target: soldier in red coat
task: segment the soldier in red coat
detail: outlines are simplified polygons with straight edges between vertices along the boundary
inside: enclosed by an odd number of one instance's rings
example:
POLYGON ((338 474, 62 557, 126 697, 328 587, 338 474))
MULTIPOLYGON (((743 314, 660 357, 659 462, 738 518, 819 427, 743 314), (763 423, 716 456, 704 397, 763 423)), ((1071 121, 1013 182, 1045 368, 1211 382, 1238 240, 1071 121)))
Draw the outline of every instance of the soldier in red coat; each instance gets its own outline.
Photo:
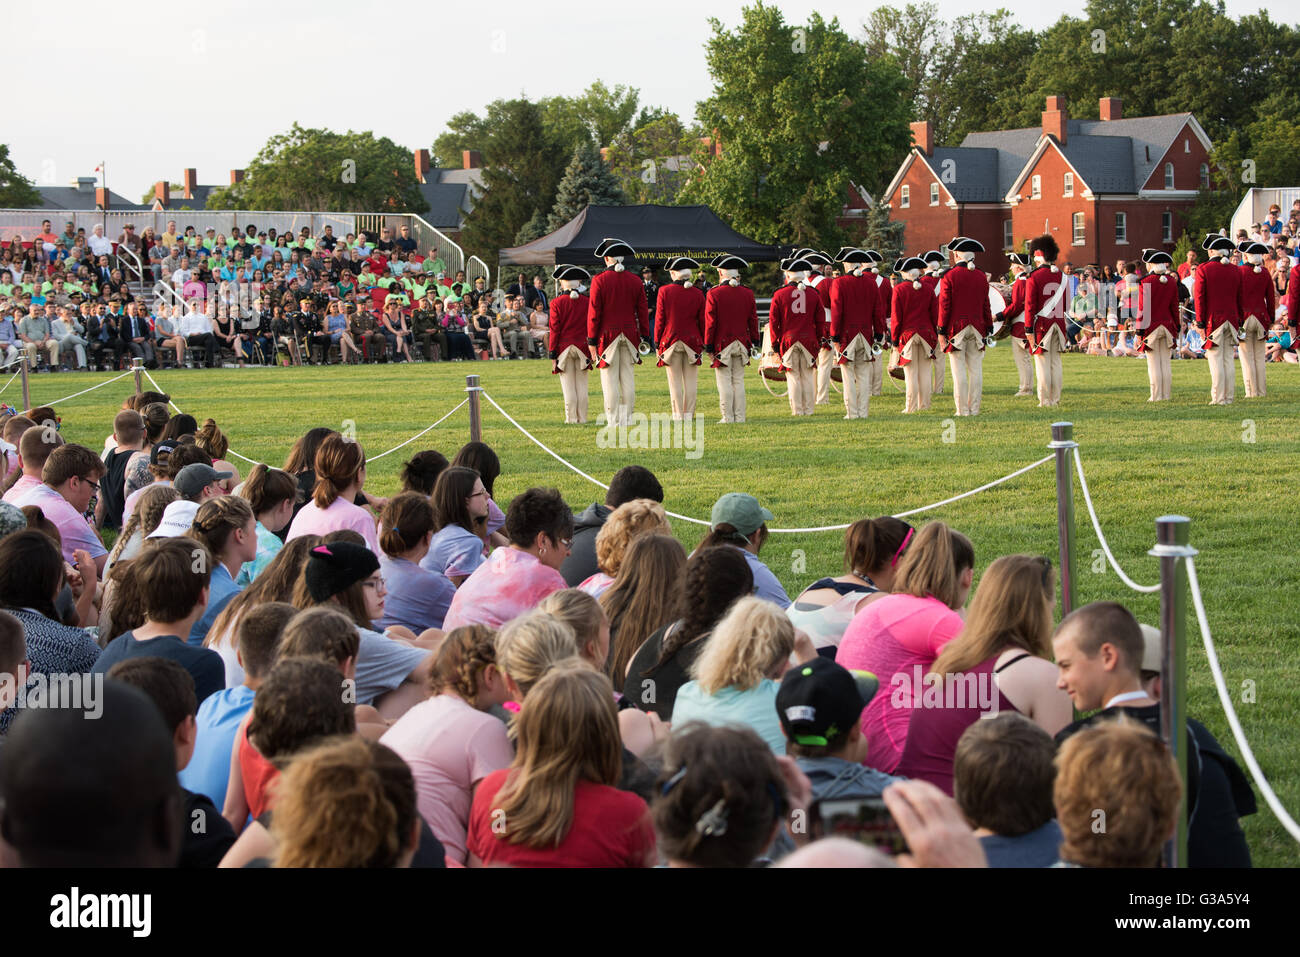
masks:
POLYGON ((1230 239, 1210 233, 1202 243, 1211 258, 1196 268, 1194 299, 1196 319, 1204 334, 1206 356, 1209 361, 1212 383, 1211 404, 1226 405, 1233 401, 1235 390, 1235 376, 1233 352, 1242 315, 1241 271, 1226 261, 1235 247, 1230 239))
POLYGON ((606 238, 598 246, 594 253, 610 268, 594 277, 591 283, 587 324, 587 340, 592 360, 600 370, 606 422, 612 425, 627 425, 635 405, 634 367, 640 363, 639 344, 650 337, 647 302, 643 282, 624 268, 624 258, 637 255, 630 245, 619 240, 606 238))
POLYGON ((1011 288, 1011 301, 1003 313, 1003 321, 1010 324, 1009 333, 1005 327, 1002 334, 1010 334, 1013 358, 1017 369, 1019 385, 1016 397, 1033 396, 1034 375, 1032 358, 1025 340, 1025 314, 1026 276, 1028 269, 1028 256, 1020 253, 1009 253, 1009 258, 1013 280, 1011 288))
POLYGON ((718 388, 723 424, 746 422, 746 401, 744 375, 753 347, 761 342, 755 297, 752 290, 740 283, 739 270, 749 264, 739 257, 723 253, 710 262, 718 271, 719 283, 706 294, 704 338, 706 350, 713 355, 712 363, 718 388))
POLYGON ((891 309, 891 335, 894 345, 898 349, 906 385, 905 414, 930 408, 934 350, 937 344, 938 299, 923 280, 925 261, 918 257, 910 257, 897 265, 904 279, 893 286, 891 309))
POLYGON ((808 286, 816 291, 822 304, 821 327, 819 335, 820 348, 817 353, 816 367, 816 390, 815 405, 829 404, 831 373, 834 362, 834 356, 829 337, 831 278, 829 274, 833 262, 827 254, 810 249, 804 249, 794 254, 811 265, 810 274, 806 281, 808 286))
POLYGON ((1055 263, 1059 252, 1056 241, 1049 233, 1030 241, 1030 255, 1036 267, 1026 277, 1025 327, 1026 341, 1034 360, 1040 408, 1059 405, 1062 383, 1062 354, 1068 345, 1065 328, 1066 302, 1068 282, 1055 263))
MULTIPOLYGON (((875 283, 878 295, 878 305, 873 343, 882 348, 888 344, 889 334, 889 319, 891 307, 892 287, 887 271, 880 268, 883 257, 878 251, 871 249, 864 250, 871 259, 870 271, 866 273, 875 283)), ((882 396, 883 380, 885 361, 877 361, 870 369, 871 379, 871 396, 882 396)))
POLYGON ((1296 343, 1298 334, 1300 334, 1300 258, 1290 270, 1287 289, 1287 321, 1292 333, 1292 341, 1296 343))
POLYGON ((580 286, 590 278, 588 271, 573 265, 559 265, 552 274, 561 291, 550 300, 549 321, 549 355, 553 362, 552 372, 559 375, 563 394, 566 424, 588 422, 588 373, 591 366, 587 349, 587 321, 590 298, 580 292, 580 286))
POLYGON ((985 250, 977 240, 956 236, 948 245, 949 252, 955 256, 957 265, 943 274, 940 281, 937 330, 940 351, 947 354, 953 376, 956 416, 979 415, 982 395, 982 366, 985 339, 992 331, 992 318, 988 279, 983 272, 975 268, 974 255, 985 250))
POLYGON ((658 355, 658 365, 667 369, 673 420, 678 421, 695 415, 699 364, 704 350, 705 294, 693 284, 693 274, 700 264, 689 257, 678 257, 669 261, 666 266, 672 281, 659 288, 656 303, 655 349, 658 355))
POLYGON ((1246 397, 1264 397, 1266 390, 1265 375, 1267 337, 1276 313, 1276 292, 1271 276, 1262 266, 1269 249, 1263 243, 1251 241, 1239 244, 1239 249, 1243 255, 1243 261, 1239 268, 1242 285, 1242 311, 1243 319, 1238 350, 1241 363, 1246 397))
POLYGON ((1176 345, 1180 326, 1179 315, 1179 281, 1168 273, 1173 264, 1171 255, 1161 250, 1143 249, 1142 260, 1147 266, 1149 273, 1140 280, 1138 291, 1138 313, 1136 323, 1140 350, 1146 354, 1150 386, 1149 401, 1165 401, 1171 399, 1171 355, 1176 345))
POLYGON ((868 418, 873 366, 880 365, 873 347, 876 336, 877 315, 879 311, 879 295, 874 276, 864 269, 872 263, 870 255, 862 249, 844 247, 835 258, 844 265, 844 274, 830 281, 831 317, 829 331, 836 364, 841 368, 847 420, 868 418))
POLYGON ((772 349, 781 359, 781 370, 785 372, 792 415, 813 415, 815 399, 815 365, 822 332, 822 300, 815 290, 804 283, 812 265, 801 258, 793 257, 780 262, 787 283, 773 292, 768 329, 772 349))
MULTIPOLYGON (((920 281, 930 289, 937 297, 939 293, 939 282, 948 265, 947 260, 943 253, 937 250, 930 250, 920 255, 925 264, 925 270, 920 281)), ((943 394, 945 381, 945 362, 937 353, 932 368, 933 381, 931 395, 943 394)))

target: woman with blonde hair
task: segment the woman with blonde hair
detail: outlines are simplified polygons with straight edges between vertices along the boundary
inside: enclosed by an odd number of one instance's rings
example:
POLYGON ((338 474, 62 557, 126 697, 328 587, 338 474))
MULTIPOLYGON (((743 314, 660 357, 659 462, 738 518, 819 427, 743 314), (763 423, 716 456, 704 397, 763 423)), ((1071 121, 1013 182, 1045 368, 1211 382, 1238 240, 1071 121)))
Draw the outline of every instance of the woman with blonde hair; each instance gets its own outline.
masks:
POLYGON ((241 480, 240 470, 224 458, 229 452, 229 442, 213 418, 207 418, 195 434, 195 444, 212 458, 212 467, 219 472, 228 471, 232 473, 231 477, 217 483, 226 493, 230 493, 241 480))
POLYGON ((608 658, 611 642, 610 622, 599 602, 589 594, 577 588, 567 588, 548 595, 537 607, 537 611, 546 614, 567 625, 573 630, 578 648, 578 655, 602 671, 608 658))
POLYGON ((800 663, 817 655, 807 637, 797 633, 782 609, 770 602, 753 596, 739 599, 717 625, 692 666, 693 679, 678 690, 672 716, 674 730, 694 721, 716 726, 737 725, 754 729, 777 755, 784 755, 786 741, 775 705, 779 680, 787 669, 793 652, 800 663))
POLYGON ((620 690, 626 678, 628 666, 636 652, 651 634, 674 620, 677 609, 677 599, 686 562, 686 554, 680 543, 668 535, 650 534, 635 539, 629 548, 613 584, 600 598, 601 605, 609 619, 612 642, 608 660, 603 668, 620 690))
POLYGON ((511 701, 521 704, 534 685, 558 662, 568 658, 579 656, 579 648, 573 629, 563 621, 535 609, 510 621, 497 632, 495 642, 496 662, 505 678, 511 701))
POLYGON ((311 500, 297 514, 290 526, 286 541, 307 534, 323 535, 338 529, 348 528, 359 532, 372 552, 380 555, 374 519, 368 511, 354 504, 355 495, 364 488, 366 477, 366 455, 360 444, 332 431, 324 437, 315 453, 314 466, 315 483, 311 500))
POLYGON ((646 534, 672 535, 672 530, 662 505, 649 499, 636 499, 619 506, 608 517, 596 536, 595 549, 599 571, 576 586, 594 597, 599 598, 613 583, 621 568, 628 549, 634 539, 646 534))
POLYGON ((1011 711, 1023 714, 1053 736, 1074 718, 1070 697, 1057 687, 1058 671, 1052 652, 1054 590, 1049 559, 1027 555, 1011 555, 994 560, 982 577, 962 631, 942 649, 924 681, 939 688, 942 701, 911 710, 905 745, 895 772, 902 777, 927 779, 951 796, 953 785, 953 761, 961 734, 982 716, 1011 711))
POLYGON ((892 774, 902 754, 914 698, 919 701, 923 688, 914 687, 916 676, 926 673, 944 646, 960 632, 964 623, 959 611, 966 603, 974 575, 975 551, 969 539, 940 522, 929 522, 914 536, 895 574, 893 593, 867 604, 846 629, 834 659, 848 670, 862 670, 876 675, 882 689, 891 688, 891 694, 876 694, 863 711, 862 728, 868 742, 866 766, 892 774))
POLYGON ((420 842, 420 818, 416 808, 416 789, 412 773, 400 756, 386 746, 355 736, 330 738, 295 756, 279 780, 271 831, 278 844, 275 867, 409 868, 420 842))
POLYGON ((467 844, 470 866, 615 867, 649 867, 656 862, 654 830, 645 800, 615 787, 621 772, 621 748, 612 687, 607 677, 576 658, 553 667, 531 691, 515 723, 517 752, 511 766, 488 775, 480 784, 471 807, 467 844))
POLYGON ((194 624, 187 642, 194 646, 202 645, 215 620, 224 607, 241 589, 234 578, 245 562, 252 561, 257 554, 256 520, 248 501, 234 496, 226 495, 203 502, 195 513, 193 523, 185 535, 204 544, 214 560, 210 578, 207 607, 203 614, 194 624))
POLYGON ((429 682, 433 696, 409 709, 384 735, 380 743, 392 748, 412 768, 420 814, 457 864, 465 861, 468 820, 474 791, 488 774, 509 766, 515 755, 504 723, 487 711, 490 707, 504 703, 510 695, 496 660, 495 633, 484 626, 473 625, 453 630, 445 638, 437 654, 429 682))

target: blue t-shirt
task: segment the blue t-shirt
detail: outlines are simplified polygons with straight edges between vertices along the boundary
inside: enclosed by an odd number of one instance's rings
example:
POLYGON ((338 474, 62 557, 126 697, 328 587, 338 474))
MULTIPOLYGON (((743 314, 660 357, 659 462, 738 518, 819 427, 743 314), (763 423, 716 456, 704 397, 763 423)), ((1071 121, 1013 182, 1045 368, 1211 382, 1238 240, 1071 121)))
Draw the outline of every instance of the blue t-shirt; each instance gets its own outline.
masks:
POLYGON ((740 549, 748 562, 754 582, 754 595, 777 604, 783 609, 787 608, 792 602, 777 578, 765 564, 755 555, 746 549, 740 549))
POLYGON ((235 581, 241 589, 252 583, 253 579, 265 569, 284 545, 283 541, 276 535, 265 528, 259 520, 256 524, 257 554, 254 560, 243 564, 235 581))
POLYGON ((200 646, 216 618, 228 603, 241 589, 222 562, 216 562, 210 578, 208 603, 205 612, 192 628, 187 641, 192 646, 200 646))
POLYGON ((255 692, 246 686, 241 685, 233 688, 227 688, 208 697, 199 707, 196 720, 197 733, 193 755, 189 763, 179 776, 181 787, 209 798, 217 808, 223 807, 229 777, 232 746, 239 726, 252 707, 255 692))
POLYGON ((225 685, 225 666, 220 656, 213 650, 188 645, 178 636, 170 635, 137 641, 133 631, 128 631, 111 641, 95 663, 90 673, 106 673, 116 662, 132 658, 154 656, 176 661, 184 667, 194 679, 197 699, 200 704, 209 696, 223 689, 225 685))
POLYGON ((386 580, 387 594, 383 617, 376 622, 382 629, 396 624, 404 626, 418 634, 429 628, 442 628, 444 619, 456 590, 446 576, 426 569, 408 560, 383 555, 380 559, 381 573, 386 580))
POLYGON ((475 534, 458 525, 449 525, 435 533, 431 541, 430 550, 420 562, 420 568, 449 577, 470 576, 485 560, 483 554, 484 542, 475 534))
MULTIPOLYGON (((359 627, 360 643, 356 665, 356 702, 360 704, 371 704, 380 695, 398 687, 415 668, 433 652, 395 641, 380 633, 359 627)), ((222 673, 224 681, 224 664, 222 673)))
POLYGON ((1023 835, 1012 837, 997 835, 984 836, 979 839, 984 849, 990 868, 1042 868, 1054 866, 1059 860, 1059 849, 1064 837, 1056 819, 1049 819, 1044 825, 1023 835))
POLYGON ((674 706, 672 718, 672 730, 679 730, 691 721, 699 721, 712 726, 724 726, 728 725, 749 727, 761 736, 777 756, 786 755, 786 738, 781 728, 776 703, 778 683, 770 679, 763 679, 757 686, 746 691, 729 686, 712 695, 705 694, 697 681, 689 681, 679 689, 674 706))

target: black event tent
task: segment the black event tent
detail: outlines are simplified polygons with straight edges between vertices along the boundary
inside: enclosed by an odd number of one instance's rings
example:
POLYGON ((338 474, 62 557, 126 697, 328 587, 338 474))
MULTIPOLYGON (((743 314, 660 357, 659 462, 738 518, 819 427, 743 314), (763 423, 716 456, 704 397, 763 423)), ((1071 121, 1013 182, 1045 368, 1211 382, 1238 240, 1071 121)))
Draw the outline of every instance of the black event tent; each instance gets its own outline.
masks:
POLYGON ((553 266, 560 263, 583 265, 603 265, 593 254, 602 239, 612 237, 628 243, 637 251, 635 262, 657 264, 677 256, 689 256, 706 265, 718 253, 727 252, 741 257, 750 263, 776 260, 782 257, 781 248, 756 242, 734 231, 706 206, 635 205, 631 206, 588 206, 568 223, 548 235, 521 246, 499 250, 500 266, 553 266))

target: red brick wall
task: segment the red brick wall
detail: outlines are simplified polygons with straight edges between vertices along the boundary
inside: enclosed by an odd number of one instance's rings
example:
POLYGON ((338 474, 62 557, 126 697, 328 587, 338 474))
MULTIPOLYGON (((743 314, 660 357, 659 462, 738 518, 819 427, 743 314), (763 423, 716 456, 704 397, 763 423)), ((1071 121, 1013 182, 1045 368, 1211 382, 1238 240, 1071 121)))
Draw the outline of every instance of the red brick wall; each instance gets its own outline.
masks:
POLYGON ((938 206, 930 206, 930 184, 937 181, 924 162, 915 159, 894 192, 884 197, 881 201, 890 205, 890 219, 905 224, 904 241, 907 254, 921 253, 945 244, 958 234, 958 212, 946 205, 950 198, 941 186, 938 206), (910 187, 910 208, 901 207, 901 190, 904 185, 910 187))
POLYGON ((1165 186, 1165 164, 1170 161, 1174 166, 1174 188, 1180 190, 1197 190, 1200 185, 1200 167, 1202 163, 1208 163, 1208 155, 1202 143, 1194 133, 1189 122, 1185 125, 1164 155, 1160 157, 1148 180, 1142 188, 1146 189, 1163 190, 1165 186), (1190 147, 1190 152, 1186 152, 1186 147, 1190 147))
MULTIPOLYGON (((1184 227, 1182 218, 1192 207, 1193 201, 1166 202, 1156 199, 1134 200, 1103 200, 1099 204, 1099 227, 1098 243, 1099 259, 1091 260, 1103 264, 1113 264, 1119 259, 1138 260, 1142 249, 1149 247, 1171 252, 1184 227), (1127 245, 1115 243, 1115 214, 1118 210, 1127 213, 1127 245), (1172 242, 1162 242, 1161 218, 1164 211, 1173 212, 1172 242)), ((1089 236, 1089 248, 1094 245, 1089 236)))
POLYGON ((993 209, 960 207, 959 212, 959 223, 955 233, 978 240, 985 248, 984 253, 977 253, 975 260, 977 267, 996 276, 1003 274, 1009 269, 1009 262, 1003 253, 1003 221, 1011 218, 1010 209, 993 209))
POLYGON ((1081 255, 1088 261, 1093 243, 1095 225, 1092 221, 1094 203, 1082 198, 1085 185, 1076 172, 1074 179, 1074 197, 1064 197, 1064 173, 1073 171, 1059 151, 1050 146, 1033 166, 1020 189, 1021 202, 1012 211, 1014 241, 1017 248, 1022 248, 1024 241, 1043 235, 1046 220, 1047 229, 1060 247, 1060 262, 1078 262, 1081 255), (1081 248, 1072 246, 1072 215, 1077 212, 1085 212, 1087 245, 1081 248), (1032 175, 1041 176, 1041 199, 1032 199, 1032 175))

